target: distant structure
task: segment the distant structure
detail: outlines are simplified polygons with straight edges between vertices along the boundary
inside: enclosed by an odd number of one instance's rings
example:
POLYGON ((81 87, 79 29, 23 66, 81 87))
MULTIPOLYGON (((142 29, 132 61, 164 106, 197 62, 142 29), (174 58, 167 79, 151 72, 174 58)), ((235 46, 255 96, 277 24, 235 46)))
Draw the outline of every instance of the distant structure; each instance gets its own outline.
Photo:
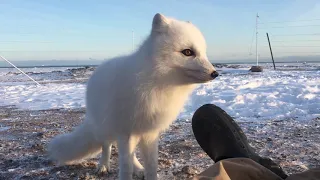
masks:
POLYGON ((132 30, 132 52, 134 52, 134 30, 132 30))
POLYGON ((259 16, 257 12, 256 19, 256 66, 252 66, 250 70, 252 72, 262 72, 263 70, 263 69, 260 65, 259 67, 258 59, 259 61, 258 48, 258 22, 259 16))

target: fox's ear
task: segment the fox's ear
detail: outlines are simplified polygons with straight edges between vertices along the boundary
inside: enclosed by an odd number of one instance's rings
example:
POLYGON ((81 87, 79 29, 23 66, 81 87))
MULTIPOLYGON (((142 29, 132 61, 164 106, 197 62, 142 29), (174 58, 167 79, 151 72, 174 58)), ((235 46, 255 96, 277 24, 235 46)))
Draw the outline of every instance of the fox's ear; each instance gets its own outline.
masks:
POLYGON ((154 16, 152 24, 152 31, 157 32, 163 32, 166 28, 168 25, 170 20, 163 15, 159 13, 158 13, 154 16))

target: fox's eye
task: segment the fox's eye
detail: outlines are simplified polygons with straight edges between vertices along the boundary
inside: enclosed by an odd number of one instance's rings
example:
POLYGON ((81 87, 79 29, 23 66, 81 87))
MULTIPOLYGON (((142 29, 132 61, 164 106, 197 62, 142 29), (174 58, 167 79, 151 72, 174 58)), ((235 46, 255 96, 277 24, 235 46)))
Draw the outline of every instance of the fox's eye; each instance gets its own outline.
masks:
POLYGON ((193 56, 194 54, 194 52, 190 49, 185 49, 180 52, 182 53, 186 56, 193 56))

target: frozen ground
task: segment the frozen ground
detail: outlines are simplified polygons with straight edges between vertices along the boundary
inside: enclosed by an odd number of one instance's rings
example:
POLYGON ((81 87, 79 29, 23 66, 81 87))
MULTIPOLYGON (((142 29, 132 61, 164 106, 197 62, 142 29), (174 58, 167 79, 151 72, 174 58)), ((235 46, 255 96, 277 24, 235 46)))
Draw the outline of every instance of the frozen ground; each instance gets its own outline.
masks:
MULTIPOLYGON (((10 108, 0 108, 0 148, 0 179, 92 179, 117 179, 118 169, 118 153, 115 146, 112 150, 111 170, 108 174, 101 176, 96 173, 97 163, 99 157, 88 160, 76 165, 68 166, 57 166, 48 159, 45 149, 50 139, 56 135, 70 131, 84 119, 84 109, 31 111, 29 110, 18 110, 10 108)), ((256 122, 241 122, 239 123, 248 137, 250 143, 260 155, 271 158, 282 166, 286 173, 290 174, 303 171, 320 166, 320 146, 319 142, 320 136, 320 119, 316 118, 308 121, 302 121, 290 119, 283 121, 272 120, 256 122)), ((199 173, 214 163, 201 149, 194 138, 191 128, 191 122, 187 120, 182 120, 174 122, 166 132, 161 135, 159 149, 159 166, 158 173, 161 180, 178 180, 185 179, 199 173)))
MULTIPOLYGON (((292 64, 281 66, 278 71, 273 71, 268 64, 263 73, 249 73, 249 65, 218 66, 221 76, 214 81, 199 86, 193 93, 179 116, 179 120, 174 123, 167 132, 162 135, 160 143, 159 173, 162 179, 184 179, 198 173, 213 163, 202 151, 196 142, 192 134, 190 120, 194 111, 204 103, 213 103, 223 108, 237 120, 252 144, 260 155, 267 156, 280 163, 287 173, 299 172, 319 166, 320 158, 320 73, 319 64, 292 64)), ((41 87, 36 86, 19 73, 11 69, 0 69, 0 120, 0 179, 71 179, 113 179, 117 177, 117 151, 113 150, 112 172, 102 177, 96 176, 95 171, 97 159, 92 159, 79 165, 57 167, 49 161, 44 149, 48 142, 54 135, 69 131, 83 119, 85 107, 84 100, 85 84, 88 77, 92 72, 92 68, 81 68, 75 69, 61 68, 41 69, 26 69, 29 75, 41 82, 41 87)))

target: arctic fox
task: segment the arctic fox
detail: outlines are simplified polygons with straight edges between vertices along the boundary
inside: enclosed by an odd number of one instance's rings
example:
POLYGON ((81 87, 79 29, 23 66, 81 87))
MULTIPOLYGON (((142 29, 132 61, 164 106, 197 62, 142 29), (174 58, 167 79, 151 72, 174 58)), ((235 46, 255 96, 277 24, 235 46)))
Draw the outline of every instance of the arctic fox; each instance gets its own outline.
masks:
POLYGON ((57 136, 50 143, 48 149, 51 158, 63 164, 69 164, 77 162, 102 151, 102 155, 99 164, 98 170, 102 172, 109 170, 109 162, 112 144, 117 144, 119 153, 119 179, 124 180, 132 180, 132 174, 144 172, 144 177, 148 180, 157 180, 158 154, 158 139, 159 133, 167 129, 178 115, 189 95, 198 84, 207 82, 216 78, 218 74, 208 59, 206 53, 206 43, 202 34, 195 25, 189 22, 182 21, 167 17, 158 13, 153 17, 151 33, 137 51, 127 56, 118 57, 105 62, 97 68, 88 81, 86 95, 86 113, 84 122, 71 133, 57 136), (139 162, 135 155, 135 149, 138 143, 141 151, 144 168, 139 162))

